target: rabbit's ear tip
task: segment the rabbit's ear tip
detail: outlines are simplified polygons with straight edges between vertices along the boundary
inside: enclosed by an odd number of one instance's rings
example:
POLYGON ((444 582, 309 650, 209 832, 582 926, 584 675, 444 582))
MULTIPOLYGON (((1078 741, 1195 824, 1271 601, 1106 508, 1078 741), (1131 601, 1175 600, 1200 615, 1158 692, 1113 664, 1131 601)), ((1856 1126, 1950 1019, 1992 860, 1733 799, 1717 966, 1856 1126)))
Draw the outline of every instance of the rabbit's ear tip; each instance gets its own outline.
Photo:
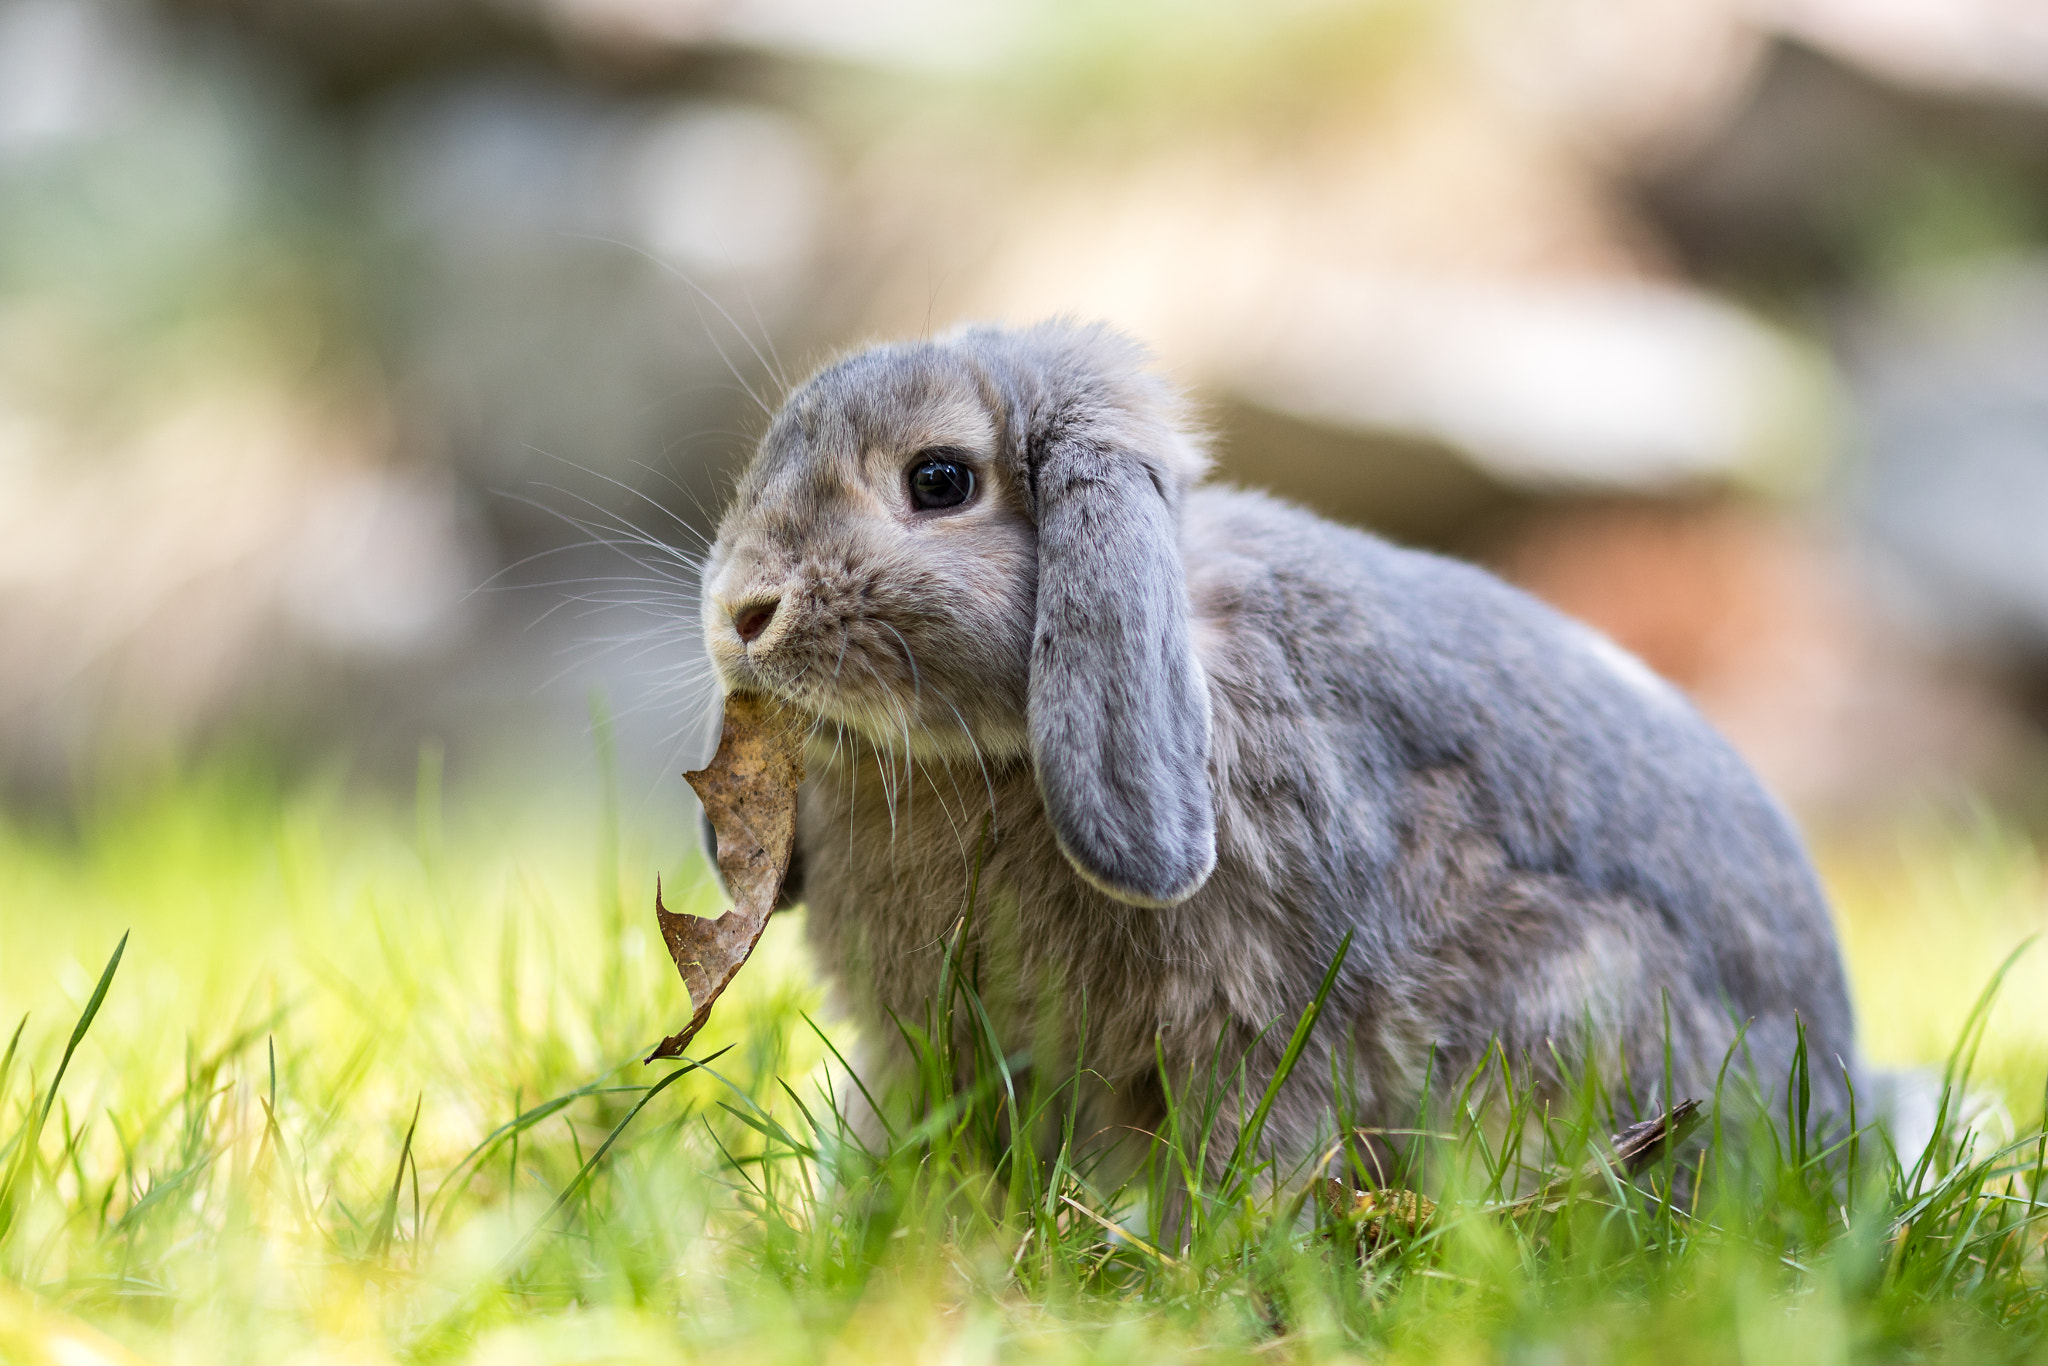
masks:
POLYGON ((1062 844, 1062 850, 1078 874, 1094 888, 1123 903, 1146 908, 1165 908, 1183 903, 1201 890, 1215 869, 1216 857, 1213 834, 1199 839, 1190 839, 1184 847, 1169 848, 1156 844, 1144 851, 1128 848, 1081 853, 1062 844))

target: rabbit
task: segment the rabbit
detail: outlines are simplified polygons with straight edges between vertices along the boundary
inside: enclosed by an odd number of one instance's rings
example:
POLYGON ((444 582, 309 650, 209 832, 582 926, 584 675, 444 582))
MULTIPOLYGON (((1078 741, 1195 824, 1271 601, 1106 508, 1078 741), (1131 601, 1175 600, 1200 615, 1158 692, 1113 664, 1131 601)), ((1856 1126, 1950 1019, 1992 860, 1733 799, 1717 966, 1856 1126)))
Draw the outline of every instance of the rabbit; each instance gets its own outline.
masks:
MULTIPOLYGON (((1735 753, 1678 691, 1608 639, 1472 565, 1394 545, 1259 493, 1205 483, 1206 445, 1141 346, 1107 327, 1063 321, 870 347, 829 365, 789 394, 741 479, 705 562, 701 626, 723 688, 771 693, 813 720, 788 899, 803 901, 810 948, 863 1041, 857 1066, 900 1077, 910 1062, 899 1025, 921 1021, 951 935, 966 936, 989 1025, 1005 1049, 1088 1073, 1083 1135, 1156 1134, 1170 1100, 1226 1082, 1258 1098, 1300 1014, 1344 950, 1320 1017, 1260 1136, 1270 1150, 1313 1158, 1337 1125, 1414 1126, 1422 1099, 1498 1055, 1552 1089, 1577 1065, 1606 1068, 1632 1115, 1712 1093, 1732 1052, 1764 1090, 1782 1084, 1803 1030, 1814 1110, 1839 1112, 1855 1065, 1853 1018, 1825 898, 1792 824, 1735 753)), ((1210 1153, 1228 1152, 1249 1108, 1242 1098, 1213 1108, 1210 1153)))

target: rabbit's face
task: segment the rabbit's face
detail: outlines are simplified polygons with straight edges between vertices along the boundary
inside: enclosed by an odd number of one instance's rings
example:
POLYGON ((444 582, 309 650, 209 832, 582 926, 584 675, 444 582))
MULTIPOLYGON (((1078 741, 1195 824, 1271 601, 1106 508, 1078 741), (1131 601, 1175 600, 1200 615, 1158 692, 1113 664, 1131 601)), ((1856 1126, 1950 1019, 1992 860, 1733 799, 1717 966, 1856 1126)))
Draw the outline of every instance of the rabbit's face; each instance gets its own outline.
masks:
POLYGON ((1208 781, 1209 697, 1192 645, 1179 541, 1179 499, 1204 466, 1201 450, 1176 424, 1172 393, 1145 370, 1142 350, 1105 329, 1054 323, 1020 331, 973 329, 942 341, 871 349, 827 369, 797 390, 774 420, 726 515, 707 565, 703 608, 710 653, 728 688, 766 691, 899 755, 990 760, 1030 757, 1049 821, 1074 868, 1107 893, 1140 904, 1170 904, 1193 894, 1214 867, 1214 818, 1208 781))
POLYGON ((723 522, 707 568, 703 610, 708 648, 727 686, 770 692, 893 751, 940 757, 1019 755, 1029 747, 1025 719, 1035 573, 1033 526, 1001 446, 1009 434, 973 368, 942 347, 924 346, 870 351, 821 374, 794 394, 775 419, 723 522))

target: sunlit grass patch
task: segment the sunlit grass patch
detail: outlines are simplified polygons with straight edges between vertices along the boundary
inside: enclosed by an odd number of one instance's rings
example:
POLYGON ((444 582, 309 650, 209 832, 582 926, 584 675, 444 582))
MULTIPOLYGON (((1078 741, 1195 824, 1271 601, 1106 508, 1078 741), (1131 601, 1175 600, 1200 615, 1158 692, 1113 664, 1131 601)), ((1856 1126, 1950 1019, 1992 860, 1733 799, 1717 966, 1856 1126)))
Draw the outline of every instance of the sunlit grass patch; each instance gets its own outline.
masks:
MULTIPOLYGON (((1925 1064, 1942 1056, 1959 1032, 1977 994, 1995 966, 2021 946, 2048 933, 2048 864, 2033 841, 1985 812, 1970 819, 1929 819, 1908 826, 1891 842, 1833 851, 1825 866, 1857 1003, 1860 1044, 1867 1058, 1895 1066, 1925 1064)), ((2037 943, 2017 959, 1989 1016, 1979 1074, 1998 1087, 2006 1104, 2030 1122, 2041 1115, 2043 1077, 2048 1075, 2048 943, 2037 943)))
MULTIPOLYGON (((1434 1211, 1318 1200, 1307 1178, 1248 1151, 1216 1167, 1192 1159, 1200 1117, 1186 1115, 1128 1184, 1061 1133, 1057 1070, 1014 1068, 973 1029, 972 973, 953 972, 923 1039, 924 1096, 891 1141, 866 1145, 844 1116, 855 1087, 823 1034, 796 916, 780 916, 681 1070, 637 1061, 686 1009, 650 916, 655 869, 680 902, 711 910, 717 895, 696 870, 577 812, 491 809, 482 798, 406 809, 215 770, 103 809, 71 833, 0 827, 0 1036, 28 1017, 0 1090, 0 1145, 49 1105, 38 1144, 0 1153, 21 1170, 0 1249, 0 1360, 229 1361, 810 1361, 1885 1360, 1942 1352, 2018 1360, 2044 1348, 2038 1134, 1953 1134, 1918 1174, 1888 1165, 1869 1135, 1852 1189, 1842 1148, 1791 1151, 1782 1112, 1748 1165, 1689 1149, 1690 1178, 1667 1161, 1623 1171, 1599 1106, 1551 1113, 1510 1177, 1497 1130, 1453 1104, 1433 1120, 1453 1136, 1413 1139, 1392 1182, 1426 1188, 1434 1211), (52 1074, 124 931, 126 950, 52 1103, 52 1074)), ((2039 860, 2018 840, 1966 834, 1913 846, 1926 881, 1837 871, 1865 1028, 1891 1058, 1941 1064, 1999 957, 2023 936, 2039 860), (1976 938, 1921 936, 1914 904, 1985 919, 1976 938)), ((2032 1116, 2041 1072, 2026 1075, 2032 959, 2021 957, 1978 1050, 2015 1113, 2032 1116)))

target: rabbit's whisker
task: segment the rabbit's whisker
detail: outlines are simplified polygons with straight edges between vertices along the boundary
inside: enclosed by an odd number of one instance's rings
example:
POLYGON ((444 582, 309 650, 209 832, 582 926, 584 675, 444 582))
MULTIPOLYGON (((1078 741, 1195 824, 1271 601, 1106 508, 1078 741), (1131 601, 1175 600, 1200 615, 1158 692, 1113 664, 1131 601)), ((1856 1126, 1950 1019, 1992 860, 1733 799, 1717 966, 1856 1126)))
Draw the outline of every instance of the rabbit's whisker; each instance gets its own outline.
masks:
MULTIPOLYGON (((887 748, 874 738, 883 729, 871 718, 868 727, 864 727, 871 750, 876 756, 878 777, 883 787, 885 804, 890 825, 890 846, 893 852, 897 833, 897 818, 893 755, 886 752, 887 748)), ((881 683, 884 689, 880 700, 887 701, 886 680, 869 660, 863 654, 855 656, 856 661, 881 683)))
POLYGON ((618 248, 640 257, 681 282, 693 293, 692 305, 708 343, 750 398, 772 419, 774 412, 743 376, 713 332, 703 312, 703 304, 708 303, 746 344, 762 367, 774 378, 775 372, 747 332, 717 300, 713 295, 688 274, 655 254, 633 244, 599 234, 576 233, 568 235, 618 248))
POLYGON ((989 803, 989 810, 992 815, 997 810, 997 801, 990 773, 977 738, 957 706, 943 690, 935 687, 934 693, 953 713, 984 781, 989 803))
MULTIPOLYGON (((565 465, 581 474, 593 477, 618 489, 630 498, 643 502, 674 524, 680 530, 708 548, 702 532, 643 490, 601 470, 571 461, 547 451, 528 445, 528 449, 544 457, 565 465)), ((600 505, 579 497, 581 501, 604 517, 636 532, 641 530, 600 505)), ((635 462, 639 467, 659 476, 659 472, 640 462, 635 462)), ((671 477, 668 482, 680 491, 686 491, 671 477)), ((698 508, 701 514, 706 511, 699 501, 698 508)))
MULTIPOLYGON (((904 783, 908 799, 906 803, 906 819, 914 819, 915 775, 910 708, 898 701, 898 715, 903 741, 904 769, 904 783)), ((921 701, 922 691, 921 676, 909 643, 893 625, 885 619, 877 617, 871 619, 892 634, 902 647, 906 663, 910 671, 913 690, 913 701, 921 701)))
MULTIPOLYGON (((630 547, 637 546, 653 552, 658 559, 675 562, 693 571, 701 570, 703 560, 620 517, 611 510, 584 496, 558 486, 541 484, 540 488, 589 508, 589 515, 572 514, 548 501, 516 494, 501 494, 506 500, 527 506, 551 516, 591 538, 585 545, 564 548, 608 548, 630 554, 630 547)), ((657 566, 635 558, 642 567, 659 573, 657 566)))

